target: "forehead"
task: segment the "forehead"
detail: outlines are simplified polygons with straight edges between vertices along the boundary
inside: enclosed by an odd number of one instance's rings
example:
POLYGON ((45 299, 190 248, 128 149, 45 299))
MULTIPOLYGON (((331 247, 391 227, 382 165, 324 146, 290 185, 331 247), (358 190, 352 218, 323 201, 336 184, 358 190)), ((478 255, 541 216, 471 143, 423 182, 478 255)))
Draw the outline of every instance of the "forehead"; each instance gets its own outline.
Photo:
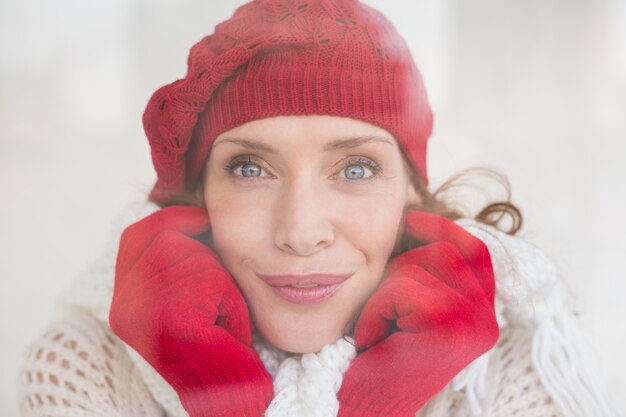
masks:
POLYGON ((309 115, 307 116, 282 116, 251 121, 223 133, 218 136, 214 142, 213 147, 223 142, 230 142, 240 140, 285 146, 294 145, 317 145, 324 146, 328 151, 334 147, 341 147, 341 142, 346 146, 358 146, 365 143, 385 143, 397 148, 396 141, 389 132, 379 127, 363 121, 347 118, 324 115, 309 115))

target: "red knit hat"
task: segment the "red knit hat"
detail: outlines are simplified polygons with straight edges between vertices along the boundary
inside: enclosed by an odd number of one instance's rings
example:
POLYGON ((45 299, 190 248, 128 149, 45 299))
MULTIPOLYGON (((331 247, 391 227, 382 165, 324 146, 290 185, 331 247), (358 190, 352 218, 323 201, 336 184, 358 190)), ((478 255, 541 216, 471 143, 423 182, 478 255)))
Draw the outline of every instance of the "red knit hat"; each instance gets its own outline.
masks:
POLYGON ((198 182, 214 139, 221 133, 252 120, 284 115, 304 115, 321 114, 352 118, 370 123, 389 131, 399 143, 423 180, 427 183, 426 160, 426 144, 432 128, 432 115, 421 76, 403 39, 388 20, 379 12, 356 0, 256 0, 239 7, 231 18, 215 26, 215 33, 204 38, 190 49, 187 77, 158 89, 150 99, 143 118, 144 128, 150 143, 153 161, 158 178, 150 196, 154 201, 165 202, 174 196, 194 189, 198 182))

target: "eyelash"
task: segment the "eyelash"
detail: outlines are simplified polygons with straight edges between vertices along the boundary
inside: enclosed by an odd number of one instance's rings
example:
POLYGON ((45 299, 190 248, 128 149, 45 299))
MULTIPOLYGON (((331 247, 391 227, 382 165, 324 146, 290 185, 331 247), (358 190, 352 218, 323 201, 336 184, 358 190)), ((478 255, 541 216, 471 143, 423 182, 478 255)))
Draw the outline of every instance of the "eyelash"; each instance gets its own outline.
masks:
POLYGON ((356 179, 342 178, 342 180, 355 183, 357 182, 361 182, 373 179, 378 176, 382 169, 377 163, 370 159, 362 157, 350 157, 342 167, 340 172, 343 172, 348 166, 355 165, 363 165, 370 170, 372 174, 370 176, 360 179, 356 179))
POLYGON ((235 169, 239 168, 247 163, 253 163, 259 165, 263 170, 263 168, 259 162, 253 160, 251 156, 244 156, 242 157, 237 157, 228 162, 224 168, 227 173, 233 176, 240 177, 245 179, 250 177, 245 177, 242 175, 235 175, 234 173, 235 169))
MULTIPOLYGON (((354 183, 370 180, 378 176, 383 169, 375 162, 369 158, 359 157, 351 157, 342 165, 342 170, 352 165, 363 165, 370 170, 372 174, 370 176, 360 179, 341 178, 346 181, 354 183)), ((246 177, 242 175, 236 175, 234 171, 248 163, 252 163, 258 165, 263 170, 265 170, 262 163, 253 159, 253 157, 248 155, 234 158, 225 165, 224 170, 230 175, 246 181, 254 180, 259 177, 246 177)), ((338 174, 333 177, 334 179, 338 174)))

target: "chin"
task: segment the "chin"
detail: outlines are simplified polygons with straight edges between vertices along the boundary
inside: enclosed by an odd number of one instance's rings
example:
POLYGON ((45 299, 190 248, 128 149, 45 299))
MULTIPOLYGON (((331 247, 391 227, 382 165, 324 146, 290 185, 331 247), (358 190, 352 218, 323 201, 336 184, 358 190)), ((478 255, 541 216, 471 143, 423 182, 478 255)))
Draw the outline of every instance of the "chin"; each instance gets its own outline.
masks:
POLYGON ((322 320, 318 317, 313 318, 309 317, 308 320, 296 320, 292 317, 284 316, 278 319, 269 321, 270 325, 262 325, 269 322, 264 320, 259 322, 255 319, 255 326, 260 335, 269 343, 277 348, 287 352, 300 354, 309 353, 317 353, 326 345, 335 343, 339 339, 346 335, 348 326, 334 321, 335 326, 329 326, 327 320, 322 320))
POLYGON ((311 340, 306 340, 290 338, 266 338, 267 341, 277 348, 287 352, 296 354, 315 353, 321 351, 323 347, 334 342, 342 336, 340 334, 336 337, 332 337, 327 340, 323 340, 318 338, 311 338, 311 340))

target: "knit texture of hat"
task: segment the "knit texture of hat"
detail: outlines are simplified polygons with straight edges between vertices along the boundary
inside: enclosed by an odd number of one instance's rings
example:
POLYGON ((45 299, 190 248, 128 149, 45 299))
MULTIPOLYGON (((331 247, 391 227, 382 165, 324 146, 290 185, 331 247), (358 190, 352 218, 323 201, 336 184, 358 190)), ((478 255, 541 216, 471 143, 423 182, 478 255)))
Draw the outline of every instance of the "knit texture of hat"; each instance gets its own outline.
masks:
POLYGON ((252 120, 285 115, 327 115, 357 119, 381 127, 393 135, 423 181, 427 182, 426 159, 426 144, 432 128, 432 114, 422 79, 404 40, 389 21, 378 11, 356 0, 256 0, 239 7, 231 18, 217 25, 213 34, 205 37, 190 49, 187 76, 157 90, 149 101, 143 117, 144 128, 151 146, 152 158, 158 178, 150 196, 153 201, 162 202, 194 189, 201 177, 212 143, 219 134, 252 120))

